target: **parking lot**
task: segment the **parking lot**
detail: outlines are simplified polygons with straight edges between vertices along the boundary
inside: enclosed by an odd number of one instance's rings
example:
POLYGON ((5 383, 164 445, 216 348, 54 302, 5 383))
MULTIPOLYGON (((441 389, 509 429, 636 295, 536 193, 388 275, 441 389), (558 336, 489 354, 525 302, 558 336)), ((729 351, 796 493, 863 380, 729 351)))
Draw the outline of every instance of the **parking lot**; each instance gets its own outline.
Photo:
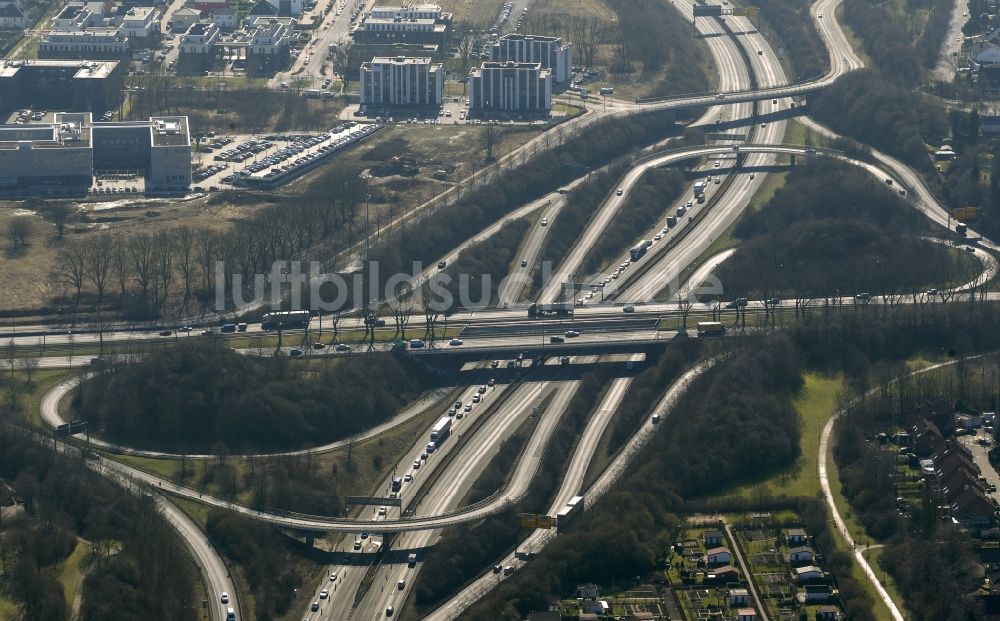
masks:
POLYGON ((270 134, 262 137, 252 136, 238 136, 214 137, 202 145, 212 149, 212 153, 202 153, 193 173, 194 191, 217 190, 223 185, 251 187, 277 185, 288 181, 317 165, 336 152, 347 147, 377 131, 381 126, 368 124, 360 125, 352 120, 338 125, 327 132, 317 133, 304 133, 270 134))

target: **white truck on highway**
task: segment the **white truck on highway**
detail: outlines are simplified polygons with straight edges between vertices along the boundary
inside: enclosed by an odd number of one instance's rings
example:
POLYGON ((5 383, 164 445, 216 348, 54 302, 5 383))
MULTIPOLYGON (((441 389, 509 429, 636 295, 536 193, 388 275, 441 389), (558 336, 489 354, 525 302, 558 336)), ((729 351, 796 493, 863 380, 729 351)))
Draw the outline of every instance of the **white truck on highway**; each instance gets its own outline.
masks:
POLYGON ((701 196, 704 194, 706 187, 706 183, 701 181, 694 183, 693 190, 695 197, 701 196))

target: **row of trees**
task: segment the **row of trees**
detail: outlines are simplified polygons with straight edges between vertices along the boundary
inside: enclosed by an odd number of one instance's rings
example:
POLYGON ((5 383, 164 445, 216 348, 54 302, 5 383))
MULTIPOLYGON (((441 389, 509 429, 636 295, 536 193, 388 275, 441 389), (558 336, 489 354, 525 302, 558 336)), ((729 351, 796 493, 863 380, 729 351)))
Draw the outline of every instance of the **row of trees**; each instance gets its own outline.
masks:
POLYGON ((328 179, 339 191, 325 198, 307 195, 290 199, 280 205, 268 205, 224 230, 182 226, 150 232, 118 232, 104 231, 65 241, 53 265, 53 280, 61 285, 63 301, 74 308, 99 314, 103 310, 120 310, 131 318, 182 317, 214 309, 220 290, 225 291, 224 302, 230 306, 235 275, 245 284, 236 291, 249 299, 256 274, 269 274, 275 261, 302 261, 334 255, 345 245, 353 245, 363 220, 357 217, 366 196, 367 183, 350 169, 338 168, 328 179))
POLYGON ((87 621, 158 619, 197 619, 199 614, 194 597, 197 574, 176 534, 148 499, 136 497, 107 482, 75 460, 38 446, 34 439, 6 428, 0 428, 0 478, 12 482, 15 493, 24 501, 26 520, 0 526, 0 583, 19 608, 19 618, 57 621, 70 618, 70 602, 65 601, 63 587, 57 579, 57 566, 76 548, 79 537, 89 542, 79 617, 87 621))
POLYGON ((635 243, 637 238, 658 223, 662 226, 666 226, 664 214, 671 204, 678 199, 685 188, 685 174, 677 168, 663 169, 656 168, 648 171, 630 191, 628 205, 622 208, 610 224, 602 233, 589 252, 581 267, 585 273, 595 272, 635 243))
POLYGON ((811 78, 825 72, 829 65, 828 53, 813 24, 809 5, 791 0, 759 0, 758 4, 761 10, 760 15, 768 28, 774 31, 786 50, 785 56, 794 68, 798 80, 811 78))

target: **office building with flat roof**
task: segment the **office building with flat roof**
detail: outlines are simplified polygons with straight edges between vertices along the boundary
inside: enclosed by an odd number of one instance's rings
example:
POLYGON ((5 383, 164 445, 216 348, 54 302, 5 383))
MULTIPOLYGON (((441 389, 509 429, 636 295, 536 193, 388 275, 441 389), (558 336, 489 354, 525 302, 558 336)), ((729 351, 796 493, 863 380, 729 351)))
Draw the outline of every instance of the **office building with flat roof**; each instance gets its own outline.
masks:
POLYGON ((84 189, 90 186, 94 174, 116 171, 136 172, 145 176, 147 191, 184 191, 191 185, 191 148, 187 117, 152 117, 147 121, 94 123, 90 112, 72 113, 54 113, 52 122, 21 125, 0 125, 0 192, 27 192, 55 187, 84 189))
POLYGON ((452 14, 442 12, 440 6, 432 4, 425 4, 412 7, 387 6, 374 8, 351 30, 351 36, 356 44, 380 44, 403 43, 443 45, 446 41, 452 24, 452 14))
POLYGON ((376 57, 369 62, 363 63, 360 70, 361 98, 361 106, 440 106, 443 100, 444 88, 444 71, 441 63, 433 63, 430 58, 416 58, 401 56, 394 57, 376 57))
POLYGON ((91 27, 84 30, 53 30, 42 36, 38 43, 38 57, 46 59, 77 59, 100 60, 122 59, 127 56, 130 45, 129 40, 120 27, 91 27))
POLYGON ((504 63, 496 62, 486 62, 471 71, 467 83, 470 112, 476 114, 493 112, 510 113, 547 113, 551 110, 552 80, 550 71, 541 67, 540 63, 521 63, 510 61, 504 63))
POLYGON ((490 52, 491 56, 490 60, 496 62, 505 62, 510 61, 532 63, 539 63, 543 69, 549 69, 554 83, 562 83, 570 79, 572 72, 572 44, 563 44, 561 38, 555 37, 511 33, 503 36, 491 46, 490 52))
POLYGON ((22 108, 43 109, 67 109, 100 113, 117 107, 121 99, 126 64, 114 61, 47 60, 3 60, 0 64, 0 108, 9 110, 22 108))

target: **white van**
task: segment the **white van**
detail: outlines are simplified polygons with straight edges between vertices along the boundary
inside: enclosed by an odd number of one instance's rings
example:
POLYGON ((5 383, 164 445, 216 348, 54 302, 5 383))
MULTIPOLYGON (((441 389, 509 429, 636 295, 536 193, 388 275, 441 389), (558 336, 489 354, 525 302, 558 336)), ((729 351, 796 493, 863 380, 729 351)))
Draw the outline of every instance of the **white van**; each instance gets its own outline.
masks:
POLYGON ((234 608, 230 607, 228 609, 227 607, 227 612, 226 621, 236 621, 236 614, 234 608))

